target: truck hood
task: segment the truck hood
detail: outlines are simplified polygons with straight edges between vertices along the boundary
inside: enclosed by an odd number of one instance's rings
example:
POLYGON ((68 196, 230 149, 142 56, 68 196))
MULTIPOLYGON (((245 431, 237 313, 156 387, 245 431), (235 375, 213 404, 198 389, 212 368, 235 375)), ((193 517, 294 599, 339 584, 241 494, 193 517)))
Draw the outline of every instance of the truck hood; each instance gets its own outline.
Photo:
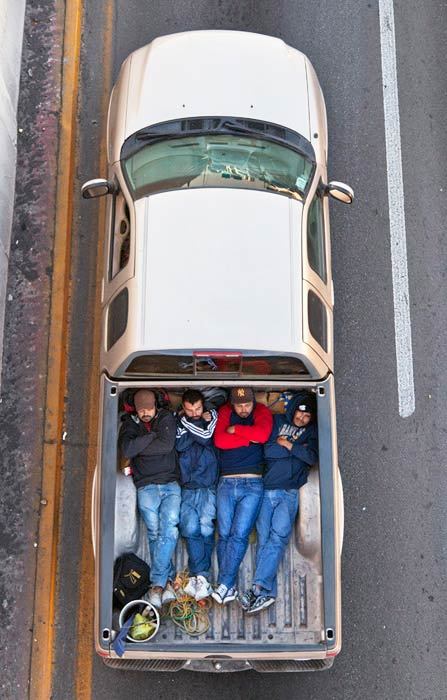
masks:
POLYGON ((124 63, 112 98, 109 123, 112 130, 109 134, 109 157, 112 162, 117 162, 122 143, 130 135, 147 126, 169 120, 198 116, 229 116, 258 119, 286 126, 312 140, 312 127, 309 113, 308 74, 306 57, 298 51, 287 46, 282 40, 246 32, 218 31, 199 31, 170 35, 156 39, 150 44, 132 53, 124 63))

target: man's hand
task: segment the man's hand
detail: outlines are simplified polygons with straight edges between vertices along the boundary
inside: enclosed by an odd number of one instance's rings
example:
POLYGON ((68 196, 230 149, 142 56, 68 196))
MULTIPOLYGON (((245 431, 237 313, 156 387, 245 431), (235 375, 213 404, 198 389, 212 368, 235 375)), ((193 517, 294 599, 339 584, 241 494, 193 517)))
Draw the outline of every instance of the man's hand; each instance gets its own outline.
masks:
POLYGON ((202 417, 206 422, 210 422, 212 417, 210 412, 209 411, 205 411, 204 413, 203 411, 202 417))
POLYGON ((226 428, 226 432, 229 434, 234 434, 235 432, 235 426, 231 425, 226 428))
POLYGON ((277 438, 277 444, 288 449, 289 451, 293 448, 293 443, 289 441, 286 437, 282 436, 277 438))

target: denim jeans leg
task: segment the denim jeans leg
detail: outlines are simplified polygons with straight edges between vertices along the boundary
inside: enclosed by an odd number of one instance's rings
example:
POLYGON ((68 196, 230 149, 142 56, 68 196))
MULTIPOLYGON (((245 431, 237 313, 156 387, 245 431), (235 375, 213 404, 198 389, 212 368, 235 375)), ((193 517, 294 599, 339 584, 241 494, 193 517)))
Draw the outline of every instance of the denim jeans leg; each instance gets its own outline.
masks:
POLYGON ((255 524, 262 501, 263 489, 262 479, 245 479, 241 478, 237 486, 237 504, 234 513, 230 534, 228 538, 225 554, 222 563, 222 568, 219 573, 219 582, 230 588, 235 585, 239 568, 248 547, 250 533, 255 524))
POLYGON ((165 587, 168 580, 174 579, 175 569, 172 559, 178 538, 178 528, 181 498, 181 488, 175 481, 170 483, 158 486, 160 494, 161 500, 159 511, 159 534, 154 547, 154 561, 151 571, 151 577, 152 585, 157 586, 165 587))
POLYGON ((152 569, 155 559, 155 545, 157 541, 159 532, 159 511, 161 500, 157 484, 150 484, 137 489, 137 497, 138 509, 142 516, 146 526, 150 556, 150 564, 152 569))
POLYGON ((180 511, 180 519, 179 528, 181 536, 184 538, 188 554, 188 567, 190 575, 195 575, 195 564, 197 557, 201 558, 201 551, 197 551, 200 546, 200 523, 196 506, 196 490, 183 488, 182 491, 182 499, 180 511))
MULTIPOLYGON (((268 490, 264 490, 263 498, 256 523, 257 540, 256 559, 256 568, 254 578, 254 582, 257 582, 258 576, 258 570, 261 562, 263 561, 265 548, 268 542, 271 529, 271 523, 274 510, 274 505, 273 496, 276 491, 268 490)), ((261 588, 260 592, 267 595, 270 591, 265 591, 261 588)), ((258 584, 258 588, 260 588, 259 583, 258 584)))
POLYGON ((201 531, 200 516, 203 498, 202 493, 202 489, 183 489, 182 494, 182 501, 180 515, 180 533, 185 540, 188 554, 188 565, 190 576, 196 576, 202 572, 203 564, 205 557, 205 549, 204 540, 201 531))
POLYGON ((213 534, 204 538, 204 563, 202 569, 199 573, 205 577, 209 581, 211 581, 211 571, 212 555, 214 550, 215 542, 215 536, 213 531, 213 534))
POLYGON ((217 527, 218 531, 217 554, 219 573, 217 579, 221 584, 221 576, 224 572, 223 563, 225 558, 228 539, 230 535, 232 524, 237 502, 236 503, 235 479, 220 479, 217 490, 217 527))
POLYGON ((264 499, 257 525, 258 541, 257 562, 254 583, 260 587, 262 594, 277 597, 277 571, 289 541, 298 508, 298 490, 270 490, 265 492, 264 499))
POLYGON ((212 553, 214 548, 214 540, 216 513, 216 494, 215 489, 207 488, 201 489, 200 517, 200 529, 203 546, 203 558, 198 567, 197 575, 203 575, 208 581, 210 578, 212 553))

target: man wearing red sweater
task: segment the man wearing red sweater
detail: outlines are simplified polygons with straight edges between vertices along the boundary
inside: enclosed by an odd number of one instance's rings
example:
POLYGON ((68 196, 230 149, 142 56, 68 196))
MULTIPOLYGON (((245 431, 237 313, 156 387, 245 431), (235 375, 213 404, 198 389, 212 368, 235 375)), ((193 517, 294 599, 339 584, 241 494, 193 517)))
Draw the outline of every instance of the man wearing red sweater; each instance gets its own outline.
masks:
POLYGON ((218 603, 225 604, 235 599, 237 594, 235 586, 238 570, 247 549, 250 533, 255 524, 262 500, 263 492, 262 474, 264 461, 262 444, 268 441, 272 428, 273 420, 269 409, 263 405, 256 403, 253 389, 249 387, 236 387, 231 390, 230 402, 220 409, 214 435, 214 442, 219 451, 220 478, 217 490, 217 514, 218 536, 217 553, 219 568, 218 584, 212 595, 218 603))

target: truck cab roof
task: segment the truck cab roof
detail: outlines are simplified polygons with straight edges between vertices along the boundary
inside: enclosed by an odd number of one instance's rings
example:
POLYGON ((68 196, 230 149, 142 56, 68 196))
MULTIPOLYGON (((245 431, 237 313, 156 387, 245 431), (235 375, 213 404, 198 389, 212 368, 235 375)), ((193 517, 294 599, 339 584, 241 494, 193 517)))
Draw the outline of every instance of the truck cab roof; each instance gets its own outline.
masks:
MULTIPOLYGON (((305 321, 307 303, 303 304, 303 265, 300 233, 303 225, 303 203, 289 198, 256 191, 216 188, 206 188, 161 193, 135 201, 135 229, 138 233, 133 276, 129 278, 122 293, 127 295, 125 332, 104 350, 103 363, 110 376, 125 376, 128 364, 133 357, 151 352, 227 351, 295 357, 304 361, 306 377, 320 378, 326 376, 332 365, 331 350, 316 352, 305 321)), ((122 304, 112 305, 108 309, 108 336, 116 325, 114 315, 123 313, 122 304)))

